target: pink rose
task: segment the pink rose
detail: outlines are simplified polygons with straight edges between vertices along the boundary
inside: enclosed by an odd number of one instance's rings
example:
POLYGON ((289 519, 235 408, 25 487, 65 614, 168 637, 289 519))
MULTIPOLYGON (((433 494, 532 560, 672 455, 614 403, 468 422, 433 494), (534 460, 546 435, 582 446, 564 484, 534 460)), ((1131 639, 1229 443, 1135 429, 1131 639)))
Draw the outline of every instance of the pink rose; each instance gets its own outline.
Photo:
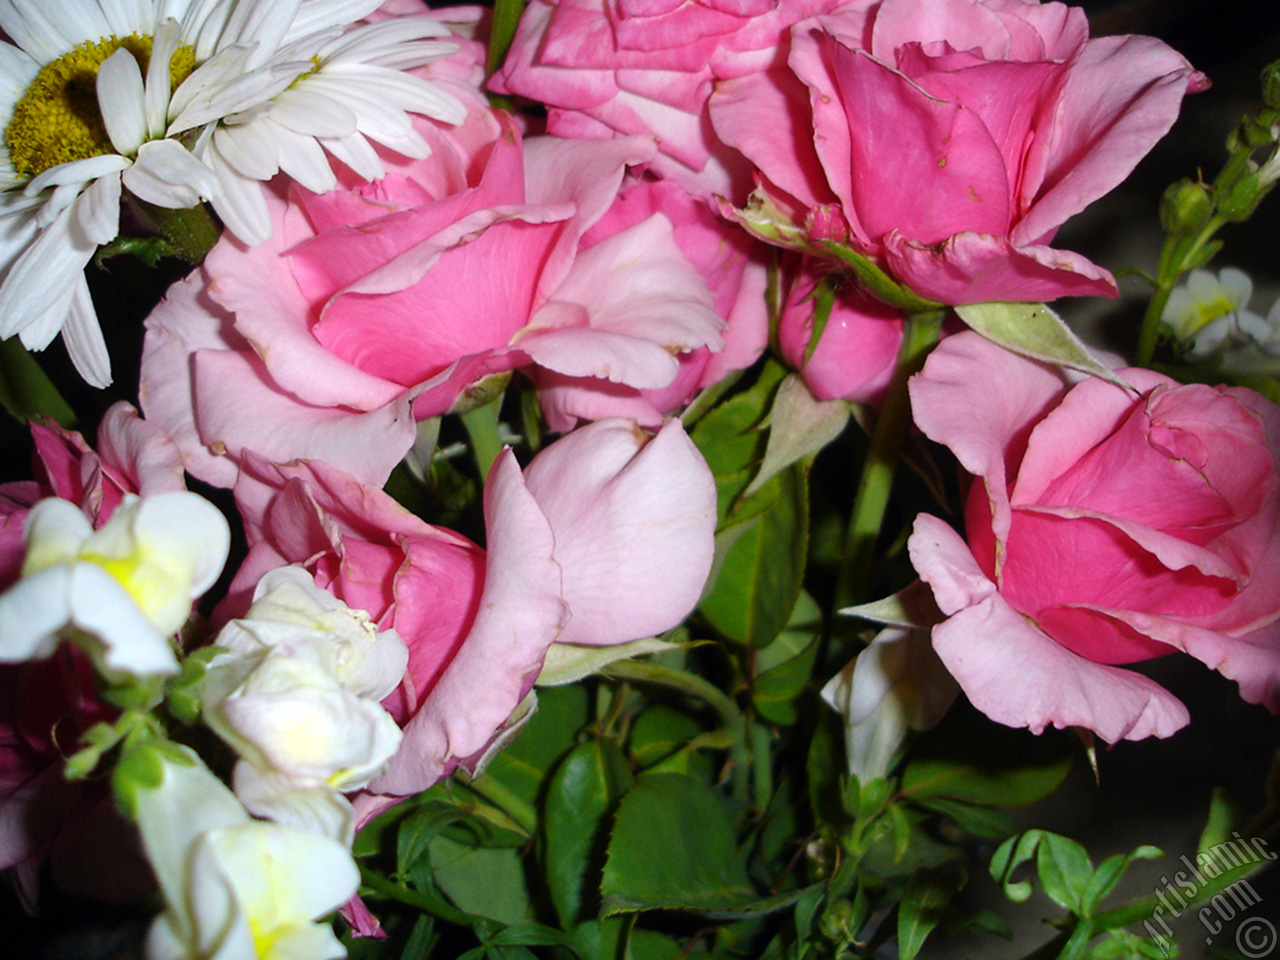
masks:
POLYGON ((652 440, 628 421, 612 420, 590 424, 549 446, 522 472, 509 450, 493 464, 485 489, 486 550, 453 532, 427 524, 380 491, 322 463, 274 464, 248 452, 236 493, 251 549, 232 586, 225 613, 237 615, 263 573, 286 563, 302 564, 320 585, 351 606, 368 611, 382 629, 394 628, 410 648, 405 683, 383 703, 406 731, 401 749, 358 807, 363 816, 397 798, 423 790, 460 764, 475 765, 533 684, 550 643, 613 644, 658 634, 678 623, 695 606, 712 562, 716 494, 710 472, 678 422, 670 421, 652 440))
POLYGON ((237 457, 247 448, 278 462, 300 459, 321 460, 379 486, 414 441, 415 421, 446 413, 476 381, 532 364, 571 377, 599 377, 637 389, 665 388, 678 374, 677 352, 721 345, 720 327, 706 283, 678 250, 669 220, 657 214, 582 251, 578 240, 613 204, 627 166, 648 159, 652 146, 635 139, 598 143, 536 138, 525 143, 506 115, 475 106, 457 129, 419 121, 435 152, 428 161, 400 161, 383 180, 368 185, 352 177, 322 197, 295 186, 269 197, 275 238, 253 249, 228 238, 215 247, 200 270, 174 289, 148 320, 141 388, 143 407, 179 441, 191 473, 220 486, 235 483, 237 457))
POLYGON ((540 367, 530 371, 538 390, 542 410, 552 430, 567 431, 580 421, 616 416, 634 419, 647 428, 657 427, 667 415, 687 404, 697 392, 756 361, 768 342, 768 322, 766 298, 767 267, 761 246, 740 229, 721 220, 707 204, 670 182, 642 182, 623 189, 607 213, 583 235, 579 249, 585 251, 619 233, 629 231, 658 214, 671 224, 678 253, 696 270, 712 294, 715 313, 726 321, 722 350, 714 352, 708 347, 695 348, 676 357, 678 371, 667 387, 640 389, 601 378, 575 378, 540 367))
POLYGON ((856 402, 875 404, 882 400, 893 374, 903 337, 903 321, 901 312, 876 300, 851 283, 836 287, 830 313, 812 350, 810 346, 815 330, 815 289, 826 268, 807 256, 791 278, 778 327, 778 347, 783 356, 801 375, 811 393, 821 401, 843 398, 856 402))
POLYGON ((1107 741, 1169 735, 1189 720, 1179 701, 1148 678, 1119 666, 1182 650, 1237 682, 1243 697, 1280 713, 1280 410, 1248 389, 1179 384, 1142 368, 1120 371, 1139 395, 1094 378, 1069 387, 1059 372, 1006 352, 972 333, 961 333, 942 342, 910 386, 915 421, 929 437, 949 447, 975 478, 966 509, 967 544, 945 522, 920 515, 908 546, 913 563, 949 619, 932 630, 935 650, 980 711, 1009 726, 1089 728, 1107 741))
POLYGON ((1174 51, 1153 37, 1119 36, 1090 40, 1084 10, 1023 0, 859 0, 793 26, 790 55, 767 70, 718 84, 709 108, 717 136, 749 157, 764 179, 761 201, 783 220, 792 220, 807 238, 840 240, 872 257, 919 296, 950 304, 1003 300, 1048 300, 1067 295, 1116 295, 1112 276, 1080 255, 1048 247, 1061 224, 1121 182, 1174 121, 1185 93, 1206 88, 1208 82, 1174 51))
POLYGON ((705 109, 715 81, 762 70, 775 58, 788 25, 832 7, 836 0, 748 0, 732 3, 721 0, 694 0, 684 3, 643 0, 532 0, 525 10, 507 60, 489 84, 497 92, 523 96, 548 105, 547 130, 560 137, 601 139, 642 134, 655 137, 659 148, 650 170, 698 195, 722 194, 741 200, 750 188, 750 170, 742 157, 715 138, 705 109))

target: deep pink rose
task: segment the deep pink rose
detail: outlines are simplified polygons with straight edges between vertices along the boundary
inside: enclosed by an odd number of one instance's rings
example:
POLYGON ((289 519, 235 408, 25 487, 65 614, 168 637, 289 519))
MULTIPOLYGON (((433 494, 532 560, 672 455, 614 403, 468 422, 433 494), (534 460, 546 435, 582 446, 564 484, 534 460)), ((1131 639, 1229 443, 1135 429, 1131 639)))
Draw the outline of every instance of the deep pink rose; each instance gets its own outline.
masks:
POLYGON ((945 339, 910 385, 915 420, 928 437, 948 445, 975 479, 965 513, 967 543, 936 517, 920 515, 908 546, 914 565, 949 619, 933 629, 934 648, 977 707, 999 722, 1040 731, 1047 726, 1090 728, 1106 741, 1170 735, 1189 720, 1184 706, 1152 680, 1119 666, 1182 650, 1237 682, 1243 697, 1280 713, 1280 408, 1247 389, 1179 384, 1145 369, 1120 370, 1139 395, 1094 378, 1069 387, 1059 372, 1016 356, 969 332, 945 339))
POLYGON ((368 611, 382 629, 395 628, 410 650, 405 683, 383 703, 406 729, 401 749, 358 807, 362 817, 393 799, 423 790, 460 764, 472 765, 482 756, 532 686, 550 643, 615 644, 660 633, 681 621, 698 600, 712 560, 716 494, 710 472, 677 421, 670 421, 652 440, 630 421, 608 420, 585 426, 548 447, 522 472, 509 450, 493 464, 485 488, 486 548, 415 517, 388 495, 322 463, 276 464, 247 452, 236 492, 251 550, 233 583, 224 613, 237 616, 263 573, 283 564, 302 564, 320 585, 351 606, 368 611))
POLYGON ((698 391, 755 362, 768 344, 768 322, 766 298, 767 264, 763 248, 744 232, 718 217, 706 203, 670 182, 643 182, 624 188, 607 213, 583 235, 579 248, 585 251, 619 233, 631 230, 658 214, 671 224, 675 246, 712 292, 714 312, 726 322, 722 351, 701 347, 676 356, 679 370, 666 387, 644 390, 601 378, 574 378, 543 368, 531 368, 531 376, 537 386, 542 410, 552 430, 570 430, 578 421, 617 416, 634 419, 647 428, 657 427, 667 415, 687 404, 698 391))
POLYGON ((904 334, 901 312, 872 298, 853 283, 836 286, 830 313, 817 341, 810 350, 815 328, 815 288, 828 268, 807 256, 790 279, 778 329, 778 347, 784 358, 800 373, 811 393, 820 400, 847 399, 855 402, 875 404, 882 400, 893 374, 904 334))
POLYGON ((0 591, 8 587, 17 577, 25 548, 23 535, 26 513, 39 499, 58 497, 79 505, 95 529, 108 520, 126 494, 153 495, 161 492, 186 489, 181 456, 175 443, 156 426, 141 419, 130 405, 122 401, 109 408, 99 425, 97 451, 92 450, 80 434, 54 425, 31 422, 30 429, 35 449, 33 481, 21 481, 0 485, 0 591))
POLYGON ((918 295, 948 304, 1004 300, 1048 300, 1067 295, 1116 295, 1112 276, 1080 255, 1048 247, 1063 222, 1120 183, 1174 122, 1184 95, 1208 84, 1180 55, 1153 37, 1119 36, 1089 40, 1086 14, 1078 8, 1018 0, 857 0, 794 26, 788 59, 767 70, 718 84, 709 108, 717 135, 746 155, 762 174, 762 208, 741 214, 745 223, 762 216, 791 222, 806 238, 840 240, 870 255, 918 295))
POLYGON ((513 45, 501 70, 491 79, 490 86, 498 92, 523 96, 548 105, 547 130, 557 136, 600 139, 641 134, 657 138, 659 151, 650 170, 698 195, 723 194, 741 202, 750 188, 750 169, 741 156, 721 143, 712 131, 706 108, 714 81, 763 70, 777 55, 788 25, 832 7, 836 0, 691 0, 533 0, 524 11, 513 45))
POLYGON ((708 286, 674 243, 671 223, 658 213, 581 251, 579 239, 611 207, 627 166, 648 159, 653 147, 638 138, 605 143, 522 137, 506 115, 475 106, 459 128, 418 121, 435 152, 427 161, 399 161, 383 180, 368 184, 348 176, 337 190, 318 196, 293 185, 267 197, 275 224, 274 239, 252 249, 228 238, 215 247, 200 270, 174 289, 148 320, 141 389, 143 408, 179 441, 191 473, 221 486, 234 484, 239 453, 247 448, 278 462, 300 459, 322 460, 378 486, 414 442, 415 421, 443 414, 479 379, 532 365, 573 377, 600 377, 638 389, 663 389, 678 375, 678 352, 722 344, 708 286))

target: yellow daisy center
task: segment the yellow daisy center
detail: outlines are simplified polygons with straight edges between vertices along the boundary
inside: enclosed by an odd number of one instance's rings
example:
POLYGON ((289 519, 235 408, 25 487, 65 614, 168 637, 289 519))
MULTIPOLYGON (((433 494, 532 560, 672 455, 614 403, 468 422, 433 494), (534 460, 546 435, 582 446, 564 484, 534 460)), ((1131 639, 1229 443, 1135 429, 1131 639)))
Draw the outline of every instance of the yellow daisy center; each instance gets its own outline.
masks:
MULTIPOLYGON (((55 166, 112 152, 96 94, 97 73, 102 64, 121 47, 132 54, 145 74, 152 48, 152 38, 137 33, 121 38, 114 35, 95 41, 86 41, 42 67, 14 108, 11 120, 3 133, 14 171, 23 178, 30 178, 55 166)), ((171 87, 176 88, 196 67, 193 47, 182 45, 174 53, 169 68, 171 87)))

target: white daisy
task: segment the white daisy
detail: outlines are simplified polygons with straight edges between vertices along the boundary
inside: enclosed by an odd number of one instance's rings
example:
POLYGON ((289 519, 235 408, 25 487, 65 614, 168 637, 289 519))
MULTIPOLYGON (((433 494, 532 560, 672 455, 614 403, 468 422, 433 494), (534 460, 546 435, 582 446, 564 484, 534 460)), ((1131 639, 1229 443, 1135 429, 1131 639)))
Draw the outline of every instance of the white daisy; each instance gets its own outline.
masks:
POLYGON ((380 6, 380 0, 0 0, 0 27, 12 42, 0 46, 0 339, 18 335, 29 349, 43 349, 60 332, 80 375, 98 387, 111 382, 108 355, 83 273, 96 248, 116 237, 122 189, 155 208, 186 209, 208 200, 233 233, 248 244, 261 243, 272 233, 259 183, 283 171, 308 188, 322 193, 335 183, 326 152, 370 180, 384 172, 370 140, 417 159, 429 155, 428 145, 413 129, 407 112, 460 123, 465 108, 422 78, 402 72, 455 52, 446 28, 426 18, 410 17, 351 26, 380 6))

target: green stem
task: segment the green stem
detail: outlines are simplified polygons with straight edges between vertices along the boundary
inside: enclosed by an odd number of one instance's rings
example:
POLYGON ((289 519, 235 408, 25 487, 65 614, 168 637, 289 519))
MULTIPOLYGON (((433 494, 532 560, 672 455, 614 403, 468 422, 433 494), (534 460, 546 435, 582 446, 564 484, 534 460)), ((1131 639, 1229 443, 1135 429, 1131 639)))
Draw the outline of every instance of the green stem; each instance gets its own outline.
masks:
POLYGON ((438 898, 425 895, 394 882, 373 870, 362 865, 360 869, 362 885, 372 890, 379 896, 385 899, 394 900, 458 925, 473 926, 480 918, 458 909, 438 898))
POLYGON ((715 709, 731 732, 736 743, 740 741, 745 727, 744 718, 731 698, 717 687, 698 676, 682 671, 652 663, 632 660, 618 660, 604 668, 604 674, 612 677, 662 685, 702 700, 715 709))
POLYGON ((855 497, 836 583, 836 608, 840 609, 868 596, 877 541, 910 422, 910 406, 907 386, 909 378, 920 369, 928 352, 939 338, 944 309, 905 314, 903 339, 892 380, 875 426, 855 497))
POLYGON ((524 5, 524 0, 496 0, 492 16, 486 70, 486 75, 491 76, 501 67, 515 34, 524 5))
POLYGON ((468 789, 494 804, 526 833, 531 836, 536 832, 538 824, 537 813, 531 805, 500 781, 482 774, 473 779, 468 777, 463 772, 458 775, 460 783, 468 789))
POLYGON ((1136 366, 1145 367, 1150 365, 1156 348, 1164 311, 1174 288, 1186 270, 1186 264, 1194 262, 1205 246, 1226 221, 1220 215, 1214 215, 1194 238, 1174 236, 1167 237, 1163 246, 1154 290, 1142 322, 1135 358, 1136 366))
POLYGON ((48 376, 18 338, 15 336, 0 342, 0 403, 19 423, 44 417, 51 417, 68 430, 76 425, 76 418, 74 411, 61 395, 48 376))
POLYGON ((172 243, 181 258, 192 264, 200 264, 221 236, 221 229, 208 208, 203 204, 187 209, 173 209, 162 207, 134 198, 134 200, 162 235, 172 243))
POLYGON ((503 444, 498 426, 498 416, 502 398, 500 394, 496 400, 470 410, 459 415, 470 440, 472 452, 482 479, 486 477, 493 463, 503 450, 503 444))

